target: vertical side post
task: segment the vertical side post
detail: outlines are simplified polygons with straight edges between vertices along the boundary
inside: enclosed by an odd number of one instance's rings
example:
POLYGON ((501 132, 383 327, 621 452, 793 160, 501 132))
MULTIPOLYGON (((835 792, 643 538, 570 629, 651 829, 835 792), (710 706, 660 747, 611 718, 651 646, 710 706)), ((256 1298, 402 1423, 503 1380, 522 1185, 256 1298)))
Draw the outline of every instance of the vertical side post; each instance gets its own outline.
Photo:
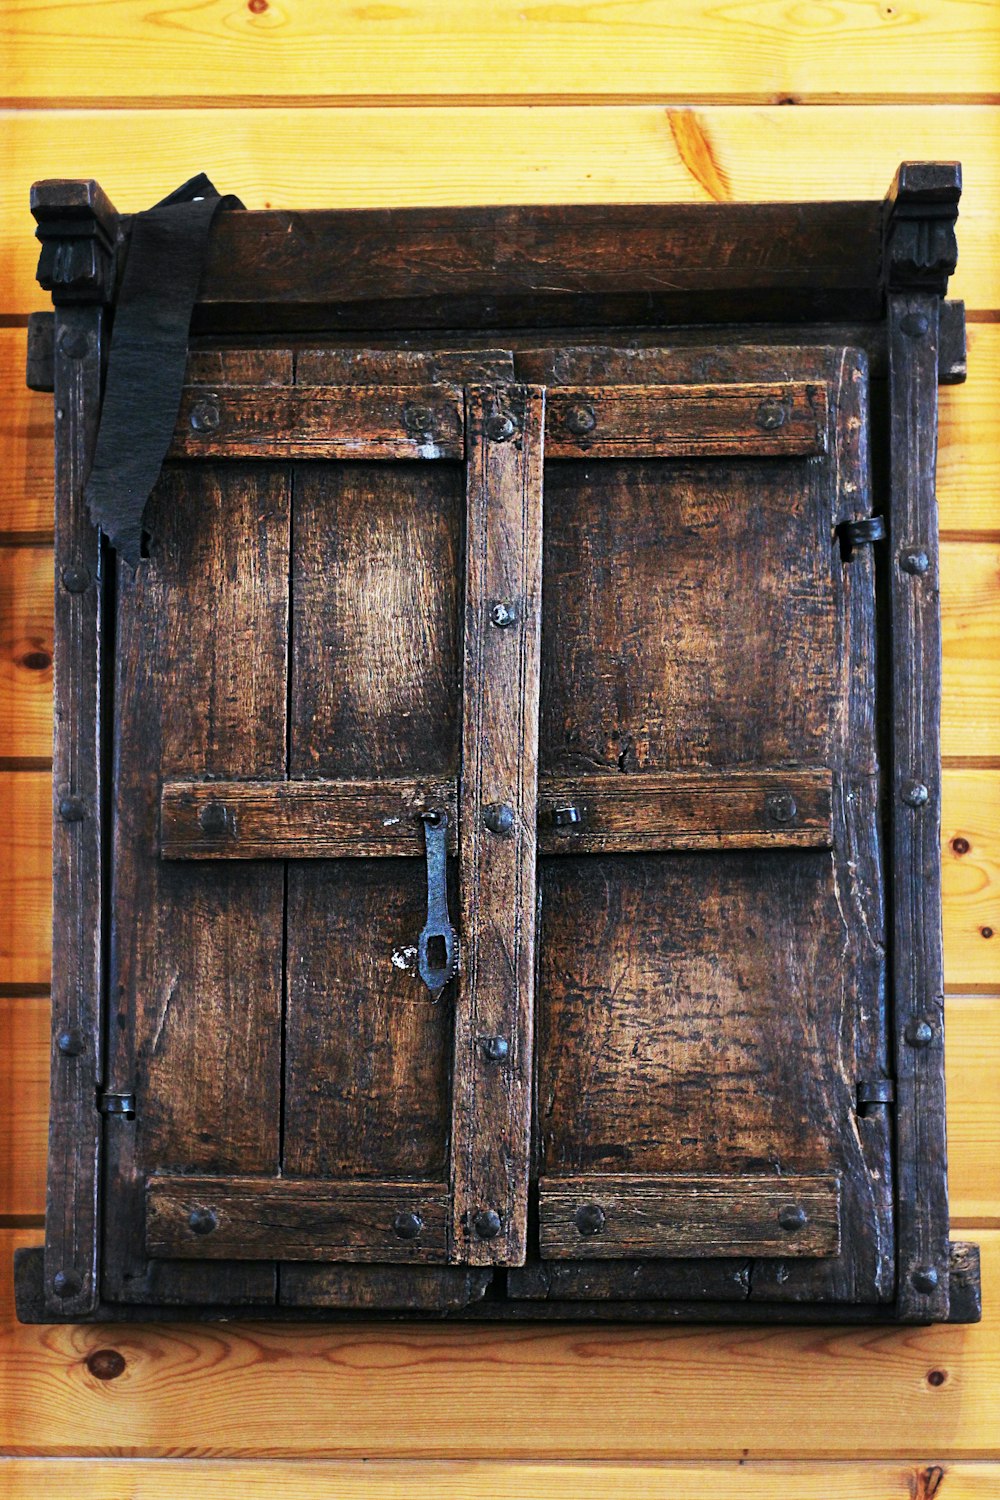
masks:
POLYGON ((936 478, 940 304, 957 257, 954 229, 962 178, 957 164, 903 164, 887 201, 885 266, 890 368, 890 469, 892 693, 893 1016, 897 1090, 897 1316, 915 1322, 946 1320, 949 1308, 949 1244, 943 1038, 940 715, 941 659, 936 478))
POLYGON ((521 1265, 526 1256, 532 1070, 536 897, 536 846, 544 388, 531 386, 478 387, 467 391, 466 565, 462 756, 459 815, 460 967, 456 1007, 451 1167, 453 1198, 452 1259, 475 1265, 521 1265))
POLYGON ((113 286, 117 214, 95 182, 49 181, 34 185, 30 199, 42 246, 37 278, 54 299, 55 517, 55 641, 53 787, 53 908, 51 1101, 44 1274, 45 1311, 61 1315, 91 1313, 99 1300, 99 1177, 101 1126, 97 1095, 101 1083, 102 913, 102 805, 101 801, 102 617, 105 580, 100 535, 86 517, 83 490, 96 436, 109 305, 113 286))

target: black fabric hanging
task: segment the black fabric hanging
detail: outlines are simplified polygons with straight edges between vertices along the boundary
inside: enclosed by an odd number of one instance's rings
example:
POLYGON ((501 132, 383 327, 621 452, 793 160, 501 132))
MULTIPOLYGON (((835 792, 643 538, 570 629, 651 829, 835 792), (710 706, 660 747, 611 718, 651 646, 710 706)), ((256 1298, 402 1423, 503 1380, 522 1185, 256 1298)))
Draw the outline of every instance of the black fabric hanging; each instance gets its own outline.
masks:
POLYGON ((192 314, 204 266, 212 224, 218 210, 245 207, 232 195, 220 196, 206 175, 200 173, 133 221, 129 251, 117 304, 109 356, 108 373, 92 469, 84 491, 90 515, 124 559, 134 566, 140 559, 144 510, 172 439, 181 399, 192 314))

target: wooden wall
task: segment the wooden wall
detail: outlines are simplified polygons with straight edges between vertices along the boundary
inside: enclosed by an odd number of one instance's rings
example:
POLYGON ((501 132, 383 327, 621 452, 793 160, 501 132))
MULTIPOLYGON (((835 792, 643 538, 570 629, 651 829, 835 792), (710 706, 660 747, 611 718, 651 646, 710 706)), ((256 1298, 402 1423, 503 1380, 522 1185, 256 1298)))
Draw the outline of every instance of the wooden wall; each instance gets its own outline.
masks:
POLYGON ((504 1497, 792 1500, 969 1500, 1000 1496, 1000 434, 1000 7, 992 0, 256 0, 189 0, 171 7, 126 0, 13 0, 0 14, 0 365, 0 1052, 1 1494, 99 1500, 236 1497, 504 1497), (51 399, 23 389, 25 317, 45 301, 35 282, 28 185, 39 176, 95 176, 123 211, 147 206, 199 168, 252 207, 494 202, 880 197, 901 158, 961 158, 966 171, 954 291, 970 308, 969 385, 944 391, 940 492, 943 538, 946 953, 953 1225, 983 1248, 985 1322, 969 1328, 846 1331, 397 1328, 358 1330, 256 1326, 21 1328, 12 1321, 10 1251, 40 1238, 43 1194, 50 902, 48 864, 51 648, 51 399))

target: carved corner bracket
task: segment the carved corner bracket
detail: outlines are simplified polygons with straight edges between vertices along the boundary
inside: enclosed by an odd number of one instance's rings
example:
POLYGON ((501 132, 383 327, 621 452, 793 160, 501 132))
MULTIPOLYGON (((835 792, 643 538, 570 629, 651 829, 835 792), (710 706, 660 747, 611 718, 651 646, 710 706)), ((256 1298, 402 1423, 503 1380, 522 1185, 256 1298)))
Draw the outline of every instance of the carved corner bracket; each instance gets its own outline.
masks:
POLYGON ((96 181, 52 179, 35 183, 31 190, 31 210, 37 222, 36 236, 42 246, 36 275, 41 287, 51 292, 55 304, 76 303, 108 304, 113 300, 119 223, 119 215, 96 181))
POLYGON ((945 296, 949 279, 957 264, 957 243, 955 229, 962 186, 961 164, 955 162, 936 163, 902 163, 886 196, 883 265, 883 280, 886 291, 915 290, 945 296))

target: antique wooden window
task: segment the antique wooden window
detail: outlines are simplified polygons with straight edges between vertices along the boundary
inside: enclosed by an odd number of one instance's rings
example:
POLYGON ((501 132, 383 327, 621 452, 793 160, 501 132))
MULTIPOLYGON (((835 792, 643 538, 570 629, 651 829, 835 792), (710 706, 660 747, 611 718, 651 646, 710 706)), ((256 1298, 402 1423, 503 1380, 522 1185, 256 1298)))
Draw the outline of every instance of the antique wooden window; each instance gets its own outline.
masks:
POLYGON ((908 165, 883 204, 220 215, 212 232, 173 438, 144 517, 144 554, 132 567, 92 526, 82 499, 100 414, 104 348, 131 233, 93 184, 39 184, 34 201, 56 322, 34 327, 35 383, 46 383, 44 338, 54 336, 57 449, 57 691, 53 1115, 46 1248, 19 1263, 20 1312, 27 1318, 380 1312, 504 1316, 968 1319, 977 1313, 975 1249, 948 1245, 942 1082, 934 473, 937 380, 961 375, 961 306, 941 302, 954 257, 957 168, 908 165))

